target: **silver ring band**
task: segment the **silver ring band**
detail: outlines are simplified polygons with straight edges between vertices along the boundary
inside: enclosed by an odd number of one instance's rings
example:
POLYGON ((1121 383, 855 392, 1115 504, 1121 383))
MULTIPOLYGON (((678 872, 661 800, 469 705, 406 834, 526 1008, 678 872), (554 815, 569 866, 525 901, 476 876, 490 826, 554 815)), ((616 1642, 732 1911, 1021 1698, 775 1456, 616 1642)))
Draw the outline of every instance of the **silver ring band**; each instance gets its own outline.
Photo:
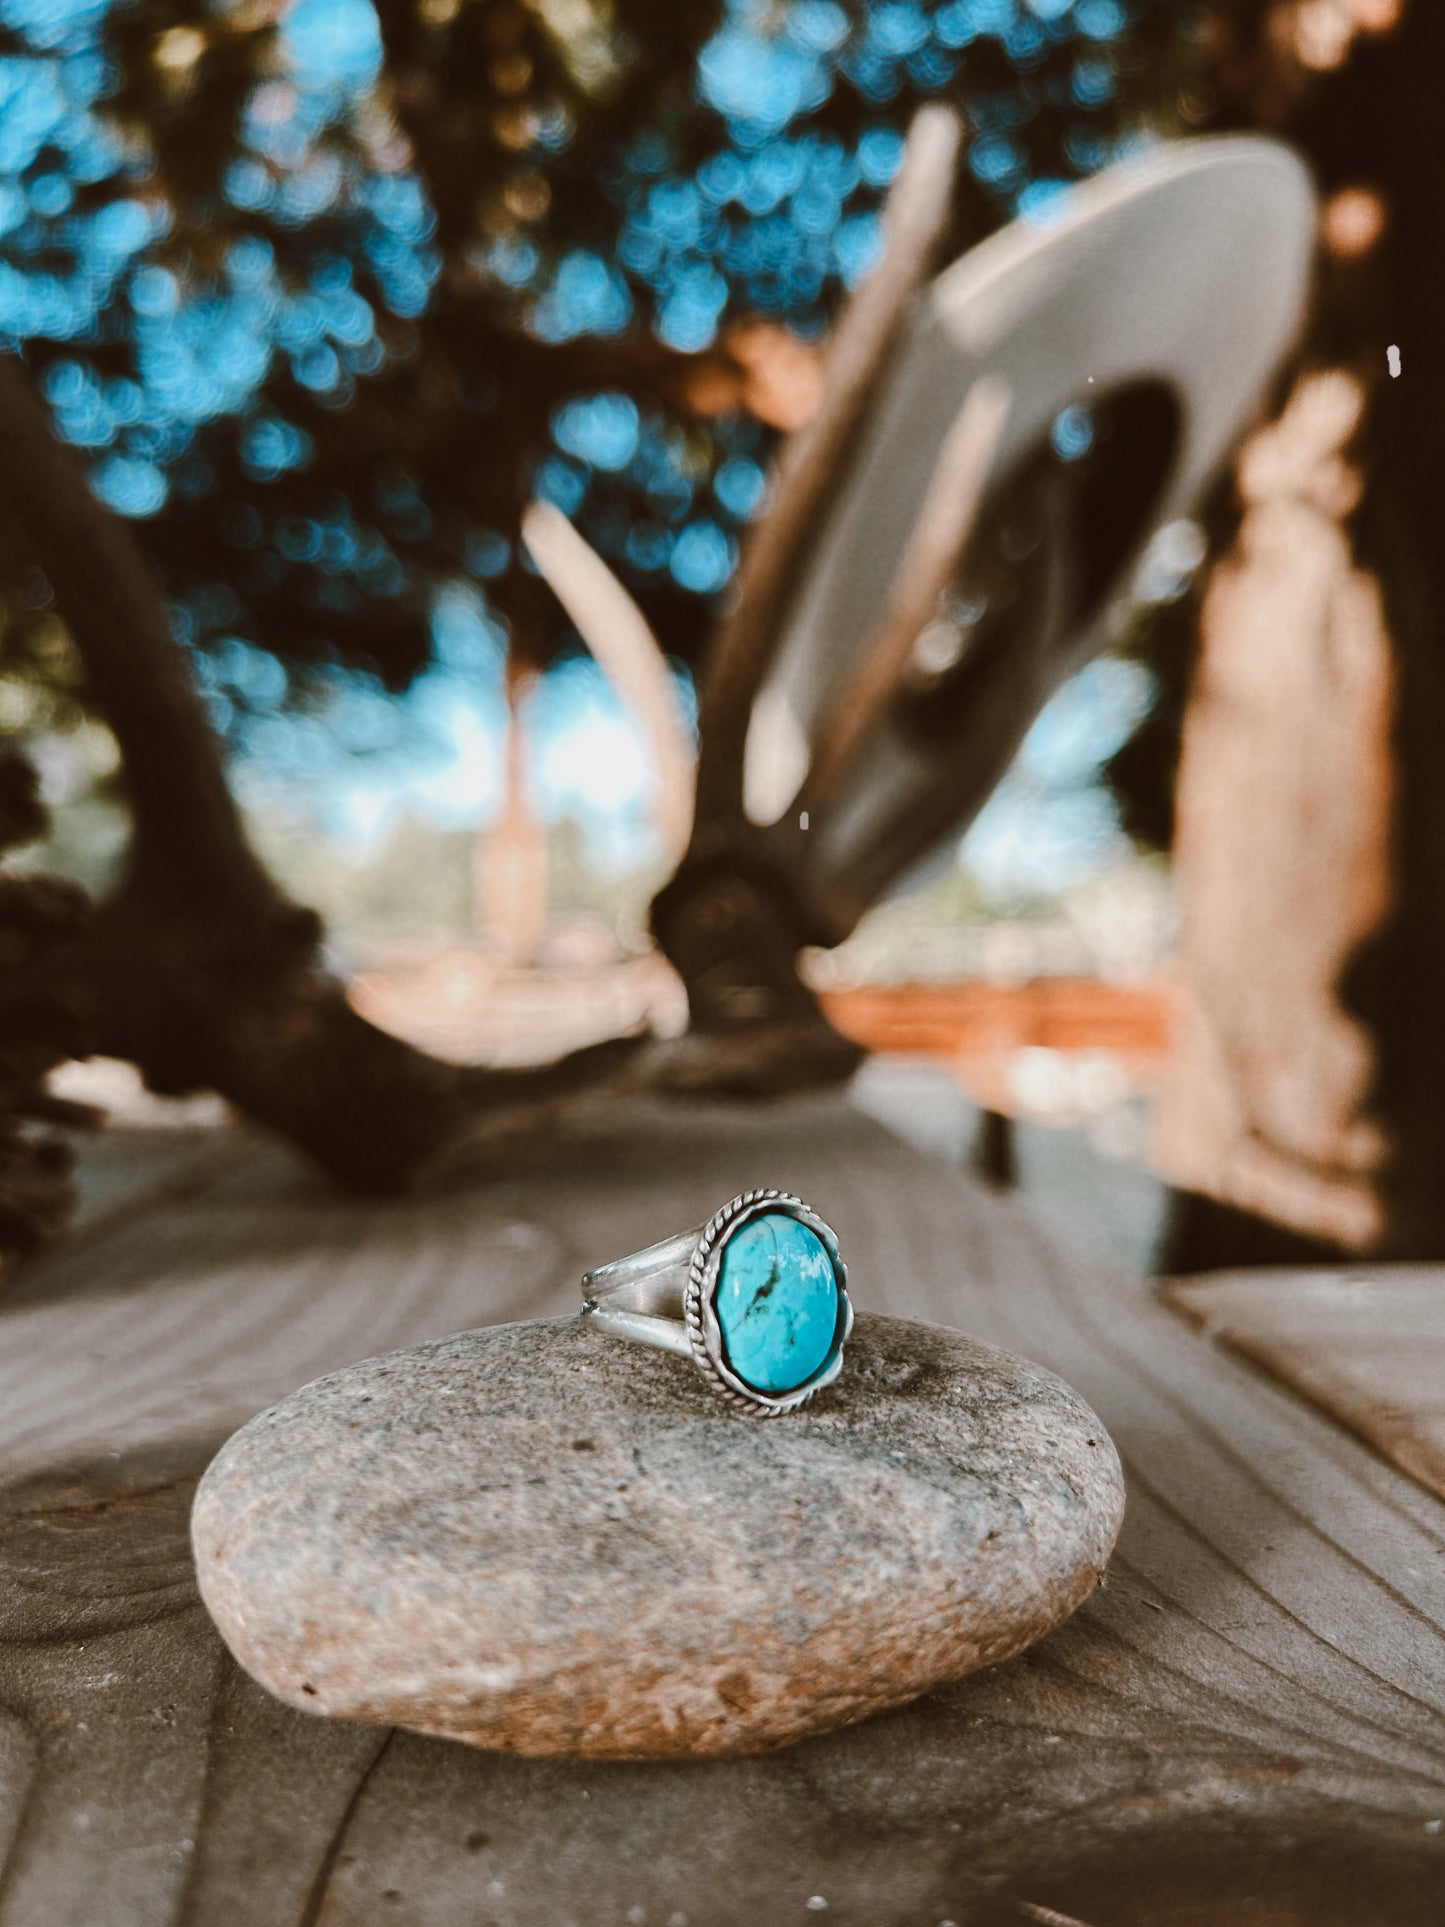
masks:
POLYGON ((736 1406, 760 1417, 795 1410, 836 1379, 854 1318, 837 1239, 830 1226, 793 1194, 763 1187, 733 1197, 703 1225, 588 1272, 581 1281, 584 1318, 606 1334, 691 1359, 715 1389, 736 1406))

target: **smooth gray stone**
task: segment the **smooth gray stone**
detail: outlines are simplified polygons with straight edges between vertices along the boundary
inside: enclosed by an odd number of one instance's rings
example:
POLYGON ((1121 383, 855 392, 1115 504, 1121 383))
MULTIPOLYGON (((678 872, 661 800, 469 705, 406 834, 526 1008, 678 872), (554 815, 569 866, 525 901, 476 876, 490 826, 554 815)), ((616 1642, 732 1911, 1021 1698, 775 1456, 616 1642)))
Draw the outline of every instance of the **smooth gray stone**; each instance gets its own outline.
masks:
POLYGON ((518 1753, 657 1758, 763 1751, 857 1719, 1020 1651, 1070 1614, 1097 1585, 1123 1516, 1118 1456, 1097 1418, 1059 1378, 1032 1364, 943 1328, 862 1315, 837 1384, 800 1413, 758 1420, 728 1407, 688 1364, 560 1318, 480 1330, 363 1362, 316 1381, 242 1427, 208 1468, 194 1504, 193 1536, 201 1594, 237 1660, 272 1692, 299 1709, 392 1724, 518 1753))

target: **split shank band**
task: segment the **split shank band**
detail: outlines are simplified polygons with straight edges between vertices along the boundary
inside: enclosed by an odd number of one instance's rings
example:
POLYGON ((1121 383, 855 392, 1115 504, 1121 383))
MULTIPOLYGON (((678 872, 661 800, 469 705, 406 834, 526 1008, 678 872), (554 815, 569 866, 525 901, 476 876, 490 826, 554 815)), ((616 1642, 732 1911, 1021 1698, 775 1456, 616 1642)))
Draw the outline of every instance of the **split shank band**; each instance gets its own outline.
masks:
POLYGON ((604 1333, 690 1359, 714 1389, 738 1408, 762 1417, 795 1410, 837 1378, 853 1317, 838 1241, 831 1228, 795 1195, 774 1189, 756 1189, 729 1200, 703 1225, 589 1272, 582 1278, 583 1317, 604 1333))

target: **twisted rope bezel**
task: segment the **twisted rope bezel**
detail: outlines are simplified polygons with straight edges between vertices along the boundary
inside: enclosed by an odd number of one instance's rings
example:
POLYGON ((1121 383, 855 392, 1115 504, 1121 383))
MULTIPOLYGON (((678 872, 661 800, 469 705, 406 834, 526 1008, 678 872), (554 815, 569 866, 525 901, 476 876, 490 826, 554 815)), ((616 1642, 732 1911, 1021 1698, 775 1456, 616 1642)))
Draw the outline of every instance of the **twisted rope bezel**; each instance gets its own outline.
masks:
POLYGON ((846 1270, 833 1229, 796 1195, 773 1188, 755 1188, 737 1195, 717 1210, 703 1228, 691 1259, 684 1297, 684 1324, 695 1361, 717 1390, 735 1407, 754 1417, 770 1417, 797 1410, 838 1377, 842 1366, 843 1350, 853 1325, 853 1311, 846 1287, 846 1270), (794 1218, 817 1236, 831 1259, 838 1289, 840 1331, 828 1360, 817 1374, 802 1386, 783 1394, 765 1394, 743 1381, 725 1361, 722 1333, 715 1309, 722 1254, 730 1238, 754 1217, 776 1212, 794 1218))

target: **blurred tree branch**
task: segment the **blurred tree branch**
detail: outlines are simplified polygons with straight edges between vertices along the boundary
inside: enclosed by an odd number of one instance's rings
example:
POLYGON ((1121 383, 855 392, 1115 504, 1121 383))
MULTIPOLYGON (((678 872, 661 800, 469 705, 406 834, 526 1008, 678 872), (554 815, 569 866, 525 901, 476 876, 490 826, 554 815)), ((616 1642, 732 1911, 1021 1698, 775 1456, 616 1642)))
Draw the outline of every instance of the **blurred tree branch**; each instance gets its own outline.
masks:
POLYGON ((183 652, 171 636, 165 607, 126 527, 95 499, 74 456, 58 443, 17 359, 0 356, 0 504, 47 575, 122 752, 134 826, 125 877, 113 897, 75 928, 17 960, 0 981, 0 1037, 32 1024, 59 1057, 107 1054, 130 1059, 160 1093, 212 1088, 291 1140, 344 1182, 379 1187, 405 1187, 517 1130, 576 1085, 611 1068, 628 1047, 602 1047, 535 1071, 487 1072, 440 1062, 365 1023, 319 961, 320 921, 283 898, 250 850, 183 652))
MULTIPOLYGON (((55 1024, 22 995, 11 996, 12 985, 85 927, 89 909, 79 890, 46 876, 18 876, 0 868, 0 1083, 0 1262, 35 1249, 62 1228, 74 1204, 69 1152, 60 1141, 35 1130, 33 1121, 50 1111, 42 1090, 44 1077, 69 1054, 55 1024)), ((25 844, 42 833, 46 821, 33 768, 14 753, 0 754, 0 852, 25 844)))

